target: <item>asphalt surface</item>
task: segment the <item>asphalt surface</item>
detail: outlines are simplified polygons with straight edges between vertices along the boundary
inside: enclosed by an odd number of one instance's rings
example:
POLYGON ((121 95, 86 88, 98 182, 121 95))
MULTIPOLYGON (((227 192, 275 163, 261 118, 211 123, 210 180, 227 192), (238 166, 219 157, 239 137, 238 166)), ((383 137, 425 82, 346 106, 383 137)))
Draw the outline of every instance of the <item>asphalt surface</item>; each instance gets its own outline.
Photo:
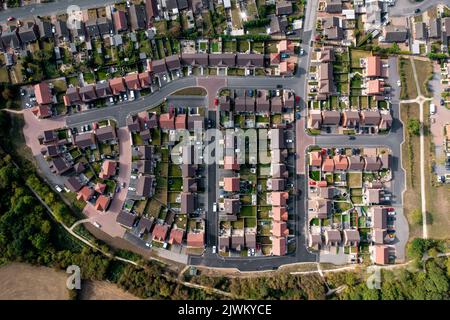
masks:
POLYGON ((420 9, 420 12, 424 12, 430 8, 439 4, 445 4, 450 5, 450 0, 425 0, 421 2, 417 2, 413 0, 396 0, 395 6, 389 8, 389 12, 390 16, 410 16, 415 14, 416 9, 420 9))

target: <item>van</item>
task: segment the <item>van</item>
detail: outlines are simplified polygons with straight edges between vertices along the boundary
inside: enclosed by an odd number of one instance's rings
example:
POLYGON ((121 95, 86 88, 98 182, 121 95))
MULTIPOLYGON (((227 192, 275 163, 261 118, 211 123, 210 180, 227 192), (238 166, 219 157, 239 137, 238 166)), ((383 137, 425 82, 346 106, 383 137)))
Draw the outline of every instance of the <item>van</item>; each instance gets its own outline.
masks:
POLYGON ((436 113, 436 107, 434 103, 431 103, 430 106, 430 114, 432 114, 432 115, 436 113))
POLYGON ((213 203, 213 212, 217 212, 217 203, 215 203, 217 202, 213 203))

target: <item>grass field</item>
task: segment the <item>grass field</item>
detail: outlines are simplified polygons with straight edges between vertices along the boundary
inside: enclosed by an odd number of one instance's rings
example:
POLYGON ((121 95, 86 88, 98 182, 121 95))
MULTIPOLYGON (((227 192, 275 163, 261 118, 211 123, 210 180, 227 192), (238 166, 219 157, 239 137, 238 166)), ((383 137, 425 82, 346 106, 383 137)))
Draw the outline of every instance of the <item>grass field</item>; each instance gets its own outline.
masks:
POLYGON ((429 92, 427 84, 429 79, 432 74, 433 70, 432 63, 428 61, 421 60, 415 59, 414 62, 418 79, 419 84, 421 93, 422 95, 430 97, 431 93, 429 92))

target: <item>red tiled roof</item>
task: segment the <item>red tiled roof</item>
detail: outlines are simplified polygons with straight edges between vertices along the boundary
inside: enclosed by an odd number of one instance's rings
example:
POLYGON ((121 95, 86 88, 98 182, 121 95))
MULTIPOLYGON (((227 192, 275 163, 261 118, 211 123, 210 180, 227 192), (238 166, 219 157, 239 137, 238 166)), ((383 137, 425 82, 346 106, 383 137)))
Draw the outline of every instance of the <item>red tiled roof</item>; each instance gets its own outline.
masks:
POLYGON ((277 237, 283 237, 288 235, 289 233, 286 222, 274 221, 272 224, 272 234, 277 237))
POLYGON ((126 16, 124 11, 117 10, 114 14, 114 23, 116 31, 126 30, 127 28, 127 21, 126 16))
POLYGON ((84 186, 77 194, 77 200, 89 201, 92 196, 93 196, 94 192, 94 190, 86 186, 84 186))
POLYGON ((99 173, 100 178, 104 179, 108 179, 110 177, 115 174, 116 168, 116 162, 109 160, 105 160, 102 165, 102 168, 100 174, 99 173))
POLYGON ((384 89, 384 81, 380 80, 376 79, 378 80, 371 80, 367 82, 367 93, 370 95, 379 94, 383 93, 384 89))
POLYGON ((156 224, 153 230, 152 235, 153 239, 159 241, 163 241, 166 239, 168 230, 168 226, 166 225, 156 224))
POLYGON ((175 128, 178 129, 186 129, 187 127, 187 115, 185 114, 180 114, 176 116, 175 123, 175 128))
POLYGON ((171 113, 164 113, 166 114, 161 114, 159 120, 161 129, 175 129, 175 116, 171 113))
POLYGON ((333 158, 335 166, 335 170, 347 170, 348 166, 348 158, 345 156, 339 155, 335 155, 333 158))
POLYGON ((95 191, 99 193, 103 194, 106 189, 107 186, 105 185, 107 184, 97 183, 94 188, 95 191))
POLYGON ((187 246, 192 247, 203 247, 204 245, 204 233, 202 232, 198 233, 194 233, 190 232, 187 236, 187 246))
POLYGON ((240 189, 240 179, 237 177, 225 177, 224 180, 224 191, 231 192, 239 191, 240 189))
POLYGON ((289 196, 288 192, 272 192, 271 194, 272 202, 272 206, 285 206, 286 204, 286 202, 289 197, 289 196))
POLYGON ((332 158, 325 158, 322 165, 322 171, 329 172, 333 172, 335 170, 335 166, 334 161, 332 158))
POLYGON ((140 83, 140 84, 142 88, 147 88, 151 86, 151 77, 150 72, 146 71, 145 72, 139 73, 138 76, 140 83))
POLYGON ((40 83, 34 86, 34 89, 37 103, 41 105, 50 104, 53 102, 51 92, 49 87, 47 83, 43 82, 40 83))
POLYGON ((288 213, 286 209, 286 207, 273 207, 272 210, 273 215, 273 219, 276 221, 287 221, 288 219, 288 213))
POLYGON ((181 244, 182 242, 183 237, 184 233, 184 230, 175 228, 171 230, 171 231, 168 243, 171 244, 181 244))
POLYGON ((126 76, 125 75, 124 80, 126 85, 129 90, 139 90, 141 89, 140 82, 138 76, 138 74, 130 74, 126 76))
POLYGON ((367 58, 367 76, 370 77, 379 77, 382 75, 381 72, 381 60, 379 56, 372 56, 367 58))
POLYGON ((321 152, 317 151, 310 153, 310 165, 313 166, 321 166, 322 162, 322 156, 321 152))
POLYGON ((239 170, 240 166, 236 159, 232 156, 225 156, 224 159, 224 169, 227 170, 239 170))
POLYGON ((116 95, 126 91, 126 90, 123 79, 122 77, 118 77, 110 80, 109 79, 109 84, 114 95, 116 95))
POLYGON ((45 118, 51 116, 51 108, 46 105, 37 105, 32 111, 32 112, 36 117, 41 118, 45 118))
POLYGON ((108 206, 110 202, 110 198, 104 195, 100 195, 97 199, 95 205, 95 209, 99 211, 106 211, 106 209, 108 206))
POLYGON ((281 256, 286 254, 286 239, 284 238, 274 238, 272 241, 272 250, 273 254, 277 256, 281 256))
POLYGON ((374 249, 375 263, 379 265, 384 265, 388 263, 388 247, 383 245, 375 245, 374 249))

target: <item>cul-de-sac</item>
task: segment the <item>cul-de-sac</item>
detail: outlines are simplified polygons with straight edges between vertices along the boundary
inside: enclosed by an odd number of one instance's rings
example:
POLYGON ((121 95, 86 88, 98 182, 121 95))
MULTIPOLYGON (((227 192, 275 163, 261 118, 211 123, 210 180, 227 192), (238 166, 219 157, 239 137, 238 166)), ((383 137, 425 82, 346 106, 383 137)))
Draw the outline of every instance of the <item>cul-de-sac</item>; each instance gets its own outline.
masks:
MULTIPOLYGON (((143 266, 156 263, 168 279, 193 290, 213 288, 213 294, 241 298, 256 298, 205 278, 286 273, 291 276, 314 274, 323 281, 326 294, 350 298, 350 286, 327 279, 330 270, 359 270, 374 267, 389 270, 448 259, 450 221, 450 4, 448 0, 133 0, 73 1, 4 0, 0 12, 0 116, 1 191, 10 200, 0 203, 0 243, 17 240, 0 251, 5 259, 66 267, 66 263, 57 250, 91 250, 96 255, 124 265, 143 266), (30 196, 54 231, 28 229, 31 219, 17 220, 8 216, 22 194, 30 196), (2 229, 13 223, 30 234, 21 236, 2 229), (24 186, 20 194, 9 194, 19 186, 24 186)), ((102 277, 137 295, 117 267, 117 277, 102 277)), ((25 202, 20 210, 32 211, 25 202)))

